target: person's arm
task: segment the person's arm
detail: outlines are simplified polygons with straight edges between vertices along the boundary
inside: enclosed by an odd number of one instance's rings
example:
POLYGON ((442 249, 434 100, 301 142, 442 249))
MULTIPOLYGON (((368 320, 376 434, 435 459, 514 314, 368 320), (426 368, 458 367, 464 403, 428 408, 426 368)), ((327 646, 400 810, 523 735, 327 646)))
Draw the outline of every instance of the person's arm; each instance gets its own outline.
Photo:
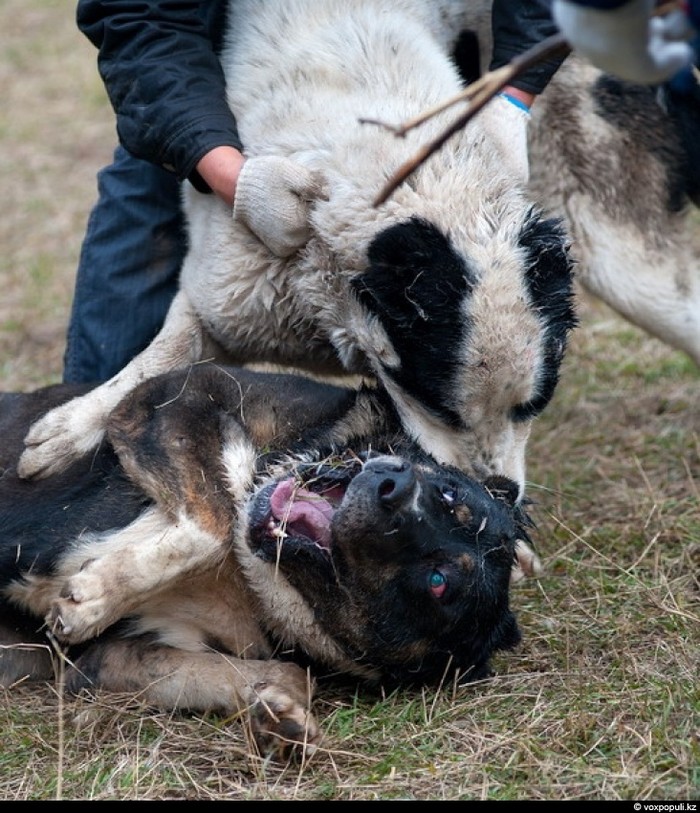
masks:
MULTIPOLYGON (((552 0, 528 0, 521 2, 514 0, 494 0, 492 8, 492 26, 493 48, 489 70, 495 70, 511 62, 515 58, 547 38, 558 33, 558 28, 552 16, 552 0)), ((532 66, 513 79, 512 84, 504 90, 528 105, 542 92, 565 59, 566 53, 559 56, 553 56, 532 66)))
POLYGON ((223 28, 223 18, 218 26, 204 19, 204 12, 212 14, 216 4, 182 0, 176 3, 167 0, 79 0, 77 8, 77 26, 98 49, 98 67, 111 103, 117 116, 117 131, 121 143, 132 154, 173 171, 179 179, 189 178, 197 188, 205 190, 196 168, 201 159, 216 147, 232 148, 240 153, 243 149, 233 115, 226 102, 224 76, 210 31, 223 28))
MULTIPOLYGON (((527 128, 530 116, 530 108, 536 98, 544 89, 567 55, 563 52, 561 56, 555 56, 540 62, 522 72, 486 105, 480 115, 483 128, 502 156, 502 164, 518 182, 528 182, 529 168, 527 144, 527 128)), ((524 3, 513 0, 493 0, 491 20, 493 45, 489 70, 493 71, 508 65, 516 57, 558 32, 551 14, 551 0, 528 0, 524 3)))
POLYGON ((300 248, 309 237, 309 203, 323 192, 316 176, 293 161, 274 156, 245 159, 234 116, 227 103, 225 79, 217 51, 217 39, 225 30, 223 1, 196 2, 188 0, 78 0, 77 26, 98 49, 98 67, 117 118, 117 131, 121 144, 132 154, 174 172, 180 180, 188 179, 199 192, 213 192, 233 209, 233 215, 278 256, 288 256, 300 248))

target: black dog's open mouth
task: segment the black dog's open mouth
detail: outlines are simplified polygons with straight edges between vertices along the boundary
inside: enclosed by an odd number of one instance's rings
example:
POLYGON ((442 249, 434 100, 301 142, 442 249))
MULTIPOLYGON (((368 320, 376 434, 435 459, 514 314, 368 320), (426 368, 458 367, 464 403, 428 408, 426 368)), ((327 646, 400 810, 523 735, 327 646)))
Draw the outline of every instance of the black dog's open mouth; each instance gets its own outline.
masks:
POLYGON ((267 529, 271 535, 283 541, 286 536, 304 537, 323 548, 330 547, 331 537, 331 521, 337 507, 342 500, 344 489, 338 485, 318 493, 302 486, 292 477, 277 484, 270 498, 271 515, 267 529))
POLYGON ((330 458, 318 464, 296 464, 292 475, 272 483, 261 490, 256 498, 253 512, 251 533, 252 541, 263 548, 270 544, 301 545, 312 544, 323 550, 329 550, 331 543, 331 523, 336 511, 342 502, 349 484, 362 470, 364 460, 354 455, 348 458, 330 458))

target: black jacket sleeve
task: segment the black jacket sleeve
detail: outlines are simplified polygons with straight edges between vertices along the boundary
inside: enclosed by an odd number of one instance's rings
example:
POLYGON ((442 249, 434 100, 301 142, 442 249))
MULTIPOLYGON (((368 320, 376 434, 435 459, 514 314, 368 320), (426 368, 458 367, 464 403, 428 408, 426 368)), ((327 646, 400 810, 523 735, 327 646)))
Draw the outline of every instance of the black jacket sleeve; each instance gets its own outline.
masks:
POLYGON ((194 168, 203 155, 216 146, 226 145, 242 149, 235 121, 225 99, 225 82, 217 51, 224 28, 225 1, 213 0, 207 2, 160 0, 79 0, 77 7, 77 26, 98 49, 98 67, 117 118, 117 132, 121 143, 131 154, 174 171, 179 179, 189 178, 200 188, 202 183, 194 168))
MULTIPOLYGON (((493 51, 490 69, 494 70, 508 63, 515 57, 559 31, 551 15, 551 0, 528 0, 524 3, 513 0, 494 0, 492 8, 492 21, 493 51)), ((560 56, 551 57, 533 66, 512 81, 513 86, 530 93, 538 94, 542 92, 565 58, 565 53, 560 56)))

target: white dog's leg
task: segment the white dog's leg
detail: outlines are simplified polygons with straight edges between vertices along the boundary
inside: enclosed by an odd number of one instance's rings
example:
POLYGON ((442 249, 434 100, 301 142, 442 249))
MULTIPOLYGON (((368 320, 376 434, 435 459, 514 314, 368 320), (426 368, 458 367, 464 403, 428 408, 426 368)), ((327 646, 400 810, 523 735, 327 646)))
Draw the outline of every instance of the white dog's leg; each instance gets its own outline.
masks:
POLYGON ((21 478, 43 477, 63 471, 74 461, 98 446, 104 435, 106 418, 123 397, 142 381, 201 359, 204 338, 201 324, 185 293, 181 290, 173 300, 163 327, 152 343, 114 377, 85 395, 76 398, 50 411, 31 427, 25 439, 26 448, 19 461, 17 471, 21 478))

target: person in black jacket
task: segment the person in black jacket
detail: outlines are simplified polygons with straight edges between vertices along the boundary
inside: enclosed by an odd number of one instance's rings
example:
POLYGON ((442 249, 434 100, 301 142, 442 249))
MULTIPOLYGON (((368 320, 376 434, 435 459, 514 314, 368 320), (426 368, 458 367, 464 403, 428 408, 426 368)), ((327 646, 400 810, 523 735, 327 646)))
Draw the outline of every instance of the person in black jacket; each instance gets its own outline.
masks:
POLYGON ((118 145, 112 163, 98 173, 98 201, 91 212, 79 262, 64 360, 64 382, 98 382, 110 378, 151 341, 161 326, 176 289, 180 265, 187 246, 179 203, 179 182, 188 178, 198 190, 216 193, 231 206, 236 198, 236 215, 277 254, 290 253, 307 239, 306 220, 300 176, 306 178, 292 161, 255 162, 253 172, 242 173, 244 158, 234 118, 226 102, 224 78, 217 55, 224 26, 226 0, 190 1, 80 0, 77 7, 77 26, 99 49, 98 66, 117 118, 118 145))
MULTIPOLYGON (((179 199, 179 184, 187 178, 198 190, 219 195, 233 210, 233 214, 275 253, 283 257, 296 251, 308 238, 304 191, 294 161, 245 161, 235 119, 226 102, 224 76, 218 59, 228 0, 78 0, 76 25, 98 49, 98 67, 116 116, 118 140, 112 163, 98 173, 98 199, 91 213, 81 251, 65 351, 63 379, 67 382, 99 382, 109 379, 150 342, 161 327, 177 285, 179 269, 187 246, 179 199)), ((556 31, 548 0, 494 0, 492 70, 509 62, 515 56, 556 31)), ((513 155, 514 172, 526 166, 525 135, 529 106, 559 66, 561 59, 550 59, 522 74, 500 97, 490 113, 495 135, 513 155)))

